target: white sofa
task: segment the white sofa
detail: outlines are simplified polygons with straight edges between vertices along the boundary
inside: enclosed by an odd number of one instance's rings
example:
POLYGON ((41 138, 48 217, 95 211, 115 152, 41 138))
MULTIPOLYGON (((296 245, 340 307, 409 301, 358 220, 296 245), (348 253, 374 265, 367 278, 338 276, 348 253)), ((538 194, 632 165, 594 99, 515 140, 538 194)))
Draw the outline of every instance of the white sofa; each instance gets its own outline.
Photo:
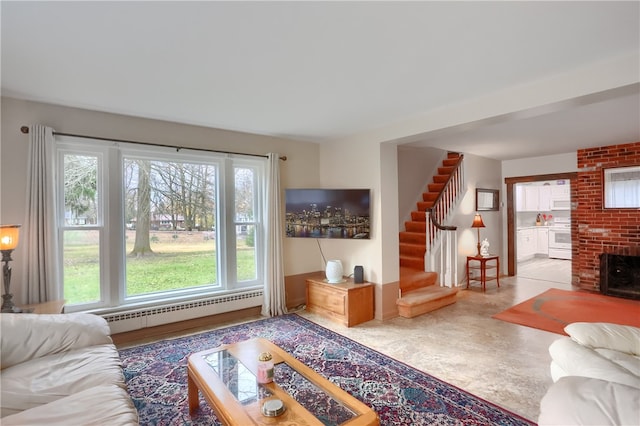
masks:
POLYGON ((3 426, 14 425, 138 425, 137 412, 127 392, 118 351, 113 344, 107 322, 99 316, 79 313, 74 314, 41 315, 35 314, 0 314, 0 347, 1 359, 0 382, 0 422, 3 426))
POLYGON ((564 330, 569 336, 558 339, 550 345, 549 352, 552 358, 550 369, 553 383, 541 401, 538 425, 640 425, 640 329, 635 327, 605 323, 591 323, 581 322, 568 325, 564 330))

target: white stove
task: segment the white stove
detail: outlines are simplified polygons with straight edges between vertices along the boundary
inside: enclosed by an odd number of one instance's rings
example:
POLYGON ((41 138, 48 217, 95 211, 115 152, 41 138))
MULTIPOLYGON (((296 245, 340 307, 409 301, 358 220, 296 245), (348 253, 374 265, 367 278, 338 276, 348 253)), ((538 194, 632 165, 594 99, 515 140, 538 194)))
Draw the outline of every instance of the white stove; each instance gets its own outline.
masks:
POLYGON ((572 246, 571 241, 571 220, 570 216, 565 218, 555 218, 554 223, 549 229, 549 258, 571 259, 572 255, 571 250, 572 246))

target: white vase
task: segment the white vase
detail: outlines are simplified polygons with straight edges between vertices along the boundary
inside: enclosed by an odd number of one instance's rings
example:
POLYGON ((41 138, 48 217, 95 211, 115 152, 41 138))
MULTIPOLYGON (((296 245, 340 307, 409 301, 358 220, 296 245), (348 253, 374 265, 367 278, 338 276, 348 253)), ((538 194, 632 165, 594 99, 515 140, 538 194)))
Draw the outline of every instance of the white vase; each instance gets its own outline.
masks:
POLYGON ((328 260, 326 267, 326 278, 329 283, 338 283, 342 281, 343 277, 343 268, 340 260, 328 260))

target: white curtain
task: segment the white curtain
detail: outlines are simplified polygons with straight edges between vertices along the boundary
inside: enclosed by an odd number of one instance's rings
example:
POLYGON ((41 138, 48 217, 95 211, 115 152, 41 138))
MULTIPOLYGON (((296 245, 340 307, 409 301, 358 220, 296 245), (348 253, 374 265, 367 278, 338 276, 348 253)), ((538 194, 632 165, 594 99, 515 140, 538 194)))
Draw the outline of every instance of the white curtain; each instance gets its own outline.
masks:
POLYGON ((270 317, 287 313, 285 296, 283 250, 283 216, 281 202, 279 155, 271 152, 268 156, 266 205, 266 256, 265 275, 266 283, 264 291, 264 299, 262 309, 262 315, 270 317))
POLYGON ((58 267, 56 244, 55 172, 54 143, 53 129, 42 125, 30 126, 29 135, 29 151, 27 175, 27 200, 25 221, 23 226, 24 236, 23 240, 26 244, 26 257, 24 274, 26 287, 27 303, 39 303, 60 299, 60 292, 56 283, 58 267))
POLYGON ((604 176, 605 194, 605 208, 636 208, 640 207, 640 166, 635 167, 628 167, 605 170, 604 176))

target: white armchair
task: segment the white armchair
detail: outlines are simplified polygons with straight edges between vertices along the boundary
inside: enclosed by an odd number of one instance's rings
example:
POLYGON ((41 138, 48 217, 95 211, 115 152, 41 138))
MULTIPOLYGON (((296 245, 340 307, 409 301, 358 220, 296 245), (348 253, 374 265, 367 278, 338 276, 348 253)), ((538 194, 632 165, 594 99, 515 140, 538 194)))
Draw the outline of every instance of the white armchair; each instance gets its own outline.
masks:
POLYGON ((113 344, 107 322, 99 316, 87 314, 65 314, 49 315, 27 314, 1 314, 0 319, 0 350, 2 354, 0 377, 0 413, 2 425, 21 424, 51 424, 137 424, 137 413, 127 392, 118 351, 113 344))
POLYGON ((554 383, 549 389, 541 401, 538 423, 542 425, 640 425, 640 329, 629 326, 605 323, 573 323, 564 328, 569 337, 563 337, 553 342, 549 348, 552 359, 550 369, 554 383))

